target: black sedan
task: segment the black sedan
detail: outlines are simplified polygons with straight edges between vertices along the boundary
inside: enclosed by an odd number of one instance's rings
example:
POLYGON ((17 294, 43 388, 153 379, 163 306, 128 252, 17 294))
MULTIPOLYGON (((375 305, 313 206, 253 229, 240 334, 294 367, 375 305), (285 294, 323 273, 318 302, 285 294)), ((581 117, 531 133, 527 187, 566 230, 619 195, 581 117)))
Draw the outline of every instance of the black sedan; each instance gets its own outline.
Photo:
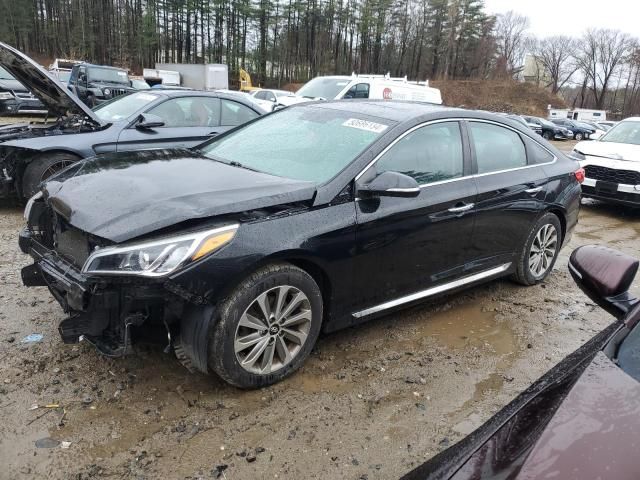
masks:
POLYGON ((67 165, 99 153, 156 148, 181 147, 193 147, 220 133, 267 113, 248 96, 188 90, 150 90, 140 91, 108 101, 91 110, 48 72, 17 50, 0 43, 0 65, 32 90, 45 105, 55 122, 45 125, 37 124, 27 125, 23 124, 0 127, 0 198, 15 194, 24 201, 34 194, 40 182, 67 165))
POLYGON ((566 140, 569 138, 573 138, 573 133, 563 126, 557 125, 552 122, 539 117, 527 116, 522 116, 528 123, 537 125, 540 127, 541 135, 547 140, 566 140))
POLYGON ((70 317, 59 326, 64 342, 77 342, 81 336, 108 355, 117 356, 130 351, 132 341, 154 326, 166 327, 177 356, 190 368, 217 373, 228 382, 247 389, 264 386, 280 380, 299 368, 311 351, 321 331, 334 331, 427 299, 507 275, 524 285, 538 284, 550 273, 558 254, 577 223, 582 169, 522 124, 495 115, 406 102, 340 101, 296 105, 219 136, 198 150, 162 150, 107 154, 79 162, 49 180, 28 204, 25 213, 29 223, 20 236, 21 248, 36 260, 21 272, 25 286, 46 285, 70 317))
POLYGON ((596 129, 589 126, 573 120, 569 119, 551 119, 550 121, 555 124, 563 127, 567 129, 572 133, 573 139, 579 141, 584 140, 588 140, 593 133, 595 133, 596 129))

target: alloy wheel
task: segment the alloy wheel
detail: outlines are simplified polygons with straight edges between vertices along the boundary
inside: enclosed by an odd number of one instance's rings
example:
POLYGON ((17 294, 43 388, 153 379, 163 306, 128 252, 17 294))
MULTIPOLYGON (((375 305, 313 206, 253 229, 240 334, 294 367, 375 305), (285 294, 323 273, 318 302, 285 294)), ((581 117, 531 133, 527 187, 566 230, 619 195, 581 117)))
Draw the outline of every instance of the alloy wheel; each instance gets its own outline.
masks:
POLYGON ((236 357, 242 368, 251 373, 262 375, 272 373, 290 364, 303 347, 309 334, 312 320, 311 306, 308 298, 300 289, 287 285, 282 285, 266 291, 253 300, 241 317, 235 332, 234 347, 236 357))
POLYGON ((44 181, 73 163, 75 162, 69 160, 65 160, 54 164, 48 167, 43 173, 41 177, 41 181, 44 181))
POLYGON ((538 231, 531 245, 529 257, 529 267, 531 274, 538 278, 542 277, 550 268, 555 257, 558 247, 558 233, 556 227, 551 224, 545 224, 538 231))

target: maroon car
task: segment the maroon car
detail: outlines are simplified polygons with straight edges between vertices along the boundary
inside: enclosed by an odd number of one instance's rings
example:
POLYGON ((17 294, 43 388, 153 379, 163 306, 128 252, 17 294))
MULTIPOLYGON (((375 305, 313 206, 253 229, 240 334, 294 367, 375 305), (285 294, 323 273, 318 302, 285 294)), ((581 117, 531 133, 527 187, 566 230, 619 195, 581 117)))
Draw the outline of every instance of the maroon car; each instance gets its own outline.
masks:
POLYGON ((482 426, 458 443, 434 457, 405 476, 404 480, 443 479, 468 480, 495 478, 508 480, 539 479, 575 480, 593 479, 638 480, 640 476, 640 302, 628 292, 640 264, 636 259, 605 247, 586 246, 576 249, 571 255, 569 269, 575 281, 589 297, 618 320, 561 362, 482 426))

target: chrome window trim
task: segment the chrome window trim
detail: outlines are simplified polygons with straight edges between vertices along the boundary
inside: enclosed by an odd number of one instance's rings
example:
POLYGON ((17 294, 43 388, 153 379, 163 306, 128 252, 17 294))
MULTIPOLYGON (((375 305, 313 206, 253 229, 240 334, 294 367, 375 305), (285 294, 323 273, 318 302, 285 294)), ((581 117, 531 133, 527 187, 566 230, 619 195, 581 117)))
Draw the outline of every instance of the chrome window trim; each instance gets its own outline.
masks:
POLYGON ((449 290, 476 282, 504 272, 508 270, 513 263, 509 262, 500 266, 465 277, 453 281, 448 283, 433 287, 405 296, 353 313, 351 314, 355 318, 360 318, 392 308, 407 303, 429 297, 449 290))
MULTIPOLYGON (((522 133, 516 129, 507 125, 491 120, 472 118, 448 118, 442 119, 434 120, 417 125, 408 130, 398 137, 386 147, 355 176, 354 181, 358 181, 373 165, 397 143, 410 133, 420 128, 439 123, 450 122, 459 122, 463 121, 488 123, 511 130, 522 136, 522 133)), ((542 144, 535 142, 543 149, 553 156, 553 160, 548 162, 501 170, 483 173, 477 173, 470 175, 457 177, 445 180, 435 182, 431 182, 418 185, 421 189, 426 187, 433 186, 490 175, 505 173, 553 164, 557 162, 558 158, 555 154, 542 144)), ((472 138, 470 142, 472 145, 472 138)))

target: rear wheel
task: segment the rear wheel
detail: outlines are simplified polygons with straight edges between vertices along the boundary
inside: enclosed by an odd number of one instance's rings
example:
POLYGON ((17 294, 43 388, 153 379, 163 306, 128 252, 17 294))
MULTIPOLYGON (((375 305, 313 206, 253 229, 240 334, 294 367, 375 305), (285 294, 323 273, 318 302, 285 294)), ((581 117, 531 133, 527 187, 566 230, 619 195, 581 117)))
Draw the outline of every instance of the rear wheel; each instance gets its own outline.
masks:
POLYGON ((552 138, 552 134, 550 132, 546 131, 543 134, 543 138, 547 140, 551 140, 552 138))
POLYGON ((519 257, 516 271, 514 274, 513 279, 517 282, 524 285, 533 285, 541 282, 548 276, 552 269, 559 253, 562 241, 562 233, 560 221, 557 216, 551 213, 546 213, 538 220, 532 229, 522 250, 519 257))
POLYGON ((262 268, 243 281, 220 306, 217 320, 211 329, 209 340, 209 367, 226 381, 241 388, 260 388, 280 381, 298 369, 309 355, 319 335, 322 318, 322 299, 320 290, 311 276, 301 269, 289 264, 276 264, 262 268))
POLYGON ((26 200, 36 193, 40 183, 70 165, 81 159, 73 154, 60 152, 49 154, 41 154, 32 159, 25 169, 22 178, 22 198, 26 200))

